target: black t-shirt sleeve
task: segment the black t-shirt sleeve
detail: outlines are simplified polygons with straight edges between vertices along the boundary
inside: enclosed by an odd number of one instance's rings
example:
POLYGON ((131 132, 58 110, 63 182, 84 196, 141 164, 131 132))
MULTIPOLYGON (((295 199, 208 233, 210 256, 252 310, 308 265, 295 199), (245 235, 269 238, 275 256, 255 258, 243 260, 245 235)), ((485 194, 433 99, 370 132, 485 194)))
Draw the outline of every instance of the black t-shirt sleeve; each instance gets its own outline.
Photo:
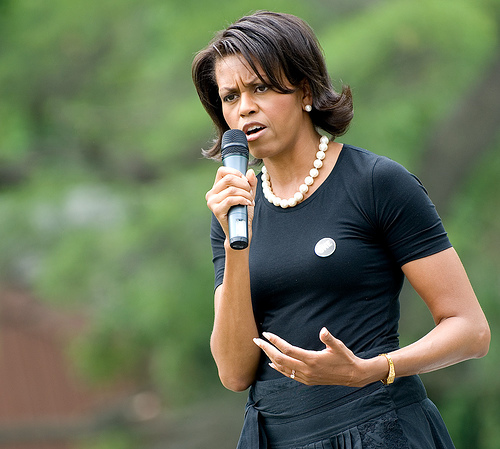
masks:
POLYGON ((383 239, 397 262, 401 266, 408 262, 434 254, 451 247, 449 239, 434 205, 430 199, 424 187, 417 177, 412 174, 399 164, 387 158, 381 157, 375 163, 372 174, 373 197, 378 230, 383 239))
POLYGON ((215 276, 214 291, 223 281, 225 265, 225 251, 224 246, 225 238, 225 234, 216 217, 212 214, 211 228, 210 235, 212 249, 214 269, 215 271, 215 276))

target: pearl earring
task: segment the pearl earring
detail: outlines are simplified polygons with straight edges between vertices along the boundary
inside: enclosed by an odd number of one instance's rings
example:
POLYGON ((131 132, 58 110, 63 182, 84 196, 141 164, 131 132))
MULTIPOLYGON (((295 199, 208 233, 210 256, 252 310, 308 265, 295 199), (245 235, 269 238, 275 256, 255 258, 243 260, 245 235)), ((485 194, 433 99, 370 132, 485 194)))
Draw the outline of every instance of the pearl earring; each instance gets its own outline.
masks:
POLYGON ((304 108, 306 112, 311 112, 312 110, 312 106, 308 104, 309 105, 304 106, 306 107, 304 108))

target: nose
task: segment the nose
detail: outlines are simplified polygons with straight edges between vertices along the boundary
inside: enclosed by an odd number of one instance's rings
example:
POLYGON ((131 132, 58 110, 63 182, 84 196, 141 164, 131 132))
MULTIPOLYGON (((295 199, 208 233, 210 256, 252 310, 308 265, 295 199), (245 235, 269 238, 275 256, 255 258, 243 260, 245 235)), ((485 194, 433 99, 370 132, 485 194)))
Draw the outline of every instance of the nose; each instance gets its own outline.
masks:
POLYGON ((240 108, 239 112, 241 117, 247 116, 255 113, 258 109, 257 103, 256 103, 254 98, 253 97, 250 93, 245 92, 241 94, 240 101, 240 108))

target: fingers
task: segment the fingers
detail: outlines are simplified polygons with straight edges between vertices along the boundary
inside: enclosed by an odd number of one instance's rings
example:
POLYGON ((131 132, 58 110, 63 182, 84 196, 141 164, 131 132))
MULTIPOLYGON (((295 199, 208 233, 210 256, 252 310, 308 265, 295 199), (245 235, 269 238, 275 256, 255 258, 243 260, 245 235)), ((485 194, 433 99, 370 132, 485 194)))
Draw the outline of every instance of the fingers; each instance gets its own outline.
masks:
POLYGON ((263 336, 270 341, 268 342, 259 338, 254 339, 255 344, 263 350, 271 361, 269 366, 288 377, 300 381, 299 373, 304 369, 305 364, 303 359, 307 359, 307 355, 308 351, 296 347, 290 344, 276 335, 265 332, 263 336))
POLYGON ((289 343, 283 339, 276 335, 268 332, 263 332, 263 336, 276 348, 283 354, 293 358, 300 357, 305 351, 302 349, 294 346, 289 343))
POLYGON ((337 343, 341 341, 336 339, 330 333, 327 329, 326 327, 323 327, 320 332, 319 337, 322 342, 327 346, 331 348, 337 344, 337 343))
POLYGON ((290 369, 286 370, 280 369, 273 363, 272 362, 268 365, 272 368, 288 377, 297 381, 305 383, 300 377, 299 373, 294 369, 290 369))
POLYGON ((324 343, 326 347, 332 350, 342 351, 346 351, 351 352, 347 348, 342 341, 336 338, 328 331, 326 327, 323 327, 320 332, 319 336, 320 340, 324 343))
POLYGON ((234 195, 238 194, 247 198, 249 202, 253 201, 253 197, 252 186, 248 178, 240 172, 234 169, 226 167, 220 167, 217 172, 213 187, 206 195, 207 202, 211 196, 219 194, 223 192, 234 195))
POLYGON ((284 375, 306 385, 336 385, 359 386, 352 381, 356 379, 355 375, 361 370, 360 359, 346 347, 342 341, 334 337, 325 327, 320 332, 319 338, 325 345, 325 349, 319 351, 307 350, 292 345, 276 335, 266 332, 262 334, 268 341, 260 338, 254 339, 255 344, 265 352, 271 362, 269 366, 284 375))
POLYGON ((246 174, 246 176, 251 186, 254 193, 255 195, 256 188, 258 181, 255 173, 253 169, 249 169, 246 174))
POLYGON ((212 189, 206 193, 207 204, 210 209, 223 225, 227 219, 227 214, 230 208, 237 205, 253 206, 257 180, 252 169, 245 175, 234 169, 226 167, 220 167, 217 172, 216 178, 212 189))

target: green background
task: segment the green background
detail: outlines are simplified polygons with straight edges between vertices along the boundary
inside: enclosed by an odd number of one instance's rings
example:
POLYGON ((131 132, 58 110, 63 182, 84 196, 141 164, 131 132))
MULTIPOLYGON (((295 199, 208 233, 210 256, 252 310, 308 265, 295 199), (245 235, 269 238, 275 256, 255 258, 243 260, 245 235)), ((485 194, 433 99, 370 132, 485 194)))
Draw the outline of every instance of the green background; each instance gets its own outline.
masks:
MULTIPOLYGON (((349 131, 341 140, 393 158, 415 173, 425 184, 462 259, 491 326, 494 339, 487 357, 423 376, 428 392, 443 414, 458 449, 500 448, 500 399, 499 352, 495 337, 499 327, 500 253, 500 61, 500 2, 496 0, 383 1, 343 0, 224 1, 218 0, 86 0, 0 0, 0 277, 2 286, 23 289, 61 310, 83 312, 89 319, 88 331, 71 343, 67 353, 78 370, 88 381, 104 384, 125 378, 150 386, 161 396, 170 414, 214 400, 231 403, 234 397, 220 386, 208 346, 213 316, 212 294, 213 280, 209 234, 210 214, 203 199, 212 184, 217 164, 200 156, 215 134, 210 121, 201 106, 191 80, 190 67, 194 54, 208 43, 215 32, 250 11, 266 9, 297 14, 309 22, 320 39, 335 86, 351 85, 356 113, 349 131)), ((433 322, 422 301, 407 287, 402 298, 401 343, 413 342, 429 330, 433 322)), ((105 434, 82 445, 103 448, 147 447, 131 429, 105 434)), ((174 447, 207 447, 178 442, 174 447)))

